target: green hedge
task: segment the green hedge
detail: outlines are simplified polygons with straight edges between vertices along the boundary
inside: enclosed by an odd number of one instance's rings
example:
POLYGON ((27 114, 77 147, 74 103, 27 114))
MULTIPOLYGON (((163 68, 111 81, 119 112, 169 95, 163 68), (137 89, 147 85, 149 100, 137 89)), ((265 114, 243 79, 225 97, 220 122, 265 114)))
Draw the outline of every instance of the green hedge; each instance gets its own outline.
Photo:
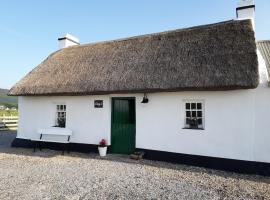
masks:
POLYGON ((18 111, 16 110, 0 110, 0 116, 6 115, 7 116, 14 115, 12 116, 17 116, 18 115, 18 111))

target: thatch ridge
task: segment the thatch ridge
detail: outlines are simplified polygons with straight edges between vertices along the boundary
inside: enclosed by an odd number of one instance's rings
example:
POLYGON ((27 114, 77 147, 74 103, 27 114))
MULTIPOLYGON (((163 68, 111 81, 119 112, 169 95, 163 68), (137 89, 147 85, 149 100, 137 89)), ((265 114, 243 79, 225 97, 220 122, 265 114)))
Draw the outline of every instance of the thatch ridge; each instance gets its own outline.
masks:
POLYGON ((174 33, 188 31, 205 28, 212 28, 215 26, 219 25, 223 25, 227 23, 231 23, 235 21, 236 20, 227 20, 229 21, 225 21, 216 23, 201 25, 191 27, 183 28, 176 29, 170 30, 154 33, 145 34, 136 36, 132 36, 123 38, 110 40, 95 42, 94 43, 82 44, 78 46, 71 46, 68 48, 73 48, 86 46, 99 44, 107 44, 115 42, 129 41, 139 39, 156 36, 160 36, 171 33, 174 33))
POLYGON ((53 53, 27 75, 12 88, 9 93, 11 95, 77 95, 100 94, 144 92, 181 91, 198 90, 219 90, 248 89, 257 87, 258 83, 258 68, 255 39, 254 34, 250 20, 246 20, 238 21, 232 20, 225 22, 151 34, 98 43, 74 46, 59 50, 53 53))

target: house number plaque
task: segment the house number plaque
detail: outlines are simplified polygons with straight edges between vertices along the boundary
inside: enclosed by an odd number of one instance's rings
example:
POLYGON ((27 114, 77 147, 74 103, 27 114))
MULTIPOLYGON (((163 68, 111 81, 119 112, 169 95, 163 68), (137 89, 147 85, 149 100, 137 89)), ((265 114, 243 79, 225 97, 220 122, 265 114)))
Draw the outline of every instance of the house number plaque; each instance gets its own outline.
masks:
POLYGON ((97 108, 103 108, 103 100, 94 100, 94 107, 97 108))

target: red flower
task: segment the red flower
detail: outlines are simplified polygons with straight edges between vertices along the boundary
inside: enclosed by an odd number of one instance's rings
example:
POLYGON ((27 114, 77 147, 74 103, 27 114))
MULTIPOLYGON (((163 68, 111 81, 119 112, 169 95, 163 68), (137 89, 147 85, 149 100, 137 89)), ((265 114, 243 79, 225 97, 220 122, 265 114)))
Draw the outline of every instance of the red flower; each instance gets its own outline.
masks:
POLYGON ((105 139, 101 139, 99 143, 100 146, 106 146, 106 140, 105 139))

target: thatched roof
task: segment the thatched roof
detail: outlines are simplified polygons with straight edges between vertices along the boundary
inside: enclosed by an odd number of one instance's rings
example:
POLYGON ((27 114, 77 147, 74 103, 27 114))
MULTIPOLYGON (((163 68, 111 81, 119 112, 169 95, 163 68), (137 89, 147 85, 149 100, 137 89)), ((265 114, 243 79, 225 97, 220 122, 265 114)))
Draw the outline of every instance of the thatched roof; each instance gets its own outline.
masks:
POLYGON ((265 61, 265 62, 269 76, 270 78, 270 40, 266 40, 262 41, 258 41, 257 44, 258 48, 262 55, 265 61))
POLYGON ((258 68, 255 39, 254 34, 250 20, 237 21, 233 20, 220 23, 153 34, 112 41, 84 45, 74 46, 59 50, 52 54, 14 86, 10 91, 9 95, 77 95, 98 94, 144 92, 180 91, 193 90, 225 90, 255 88, 258 84, 258 68))

